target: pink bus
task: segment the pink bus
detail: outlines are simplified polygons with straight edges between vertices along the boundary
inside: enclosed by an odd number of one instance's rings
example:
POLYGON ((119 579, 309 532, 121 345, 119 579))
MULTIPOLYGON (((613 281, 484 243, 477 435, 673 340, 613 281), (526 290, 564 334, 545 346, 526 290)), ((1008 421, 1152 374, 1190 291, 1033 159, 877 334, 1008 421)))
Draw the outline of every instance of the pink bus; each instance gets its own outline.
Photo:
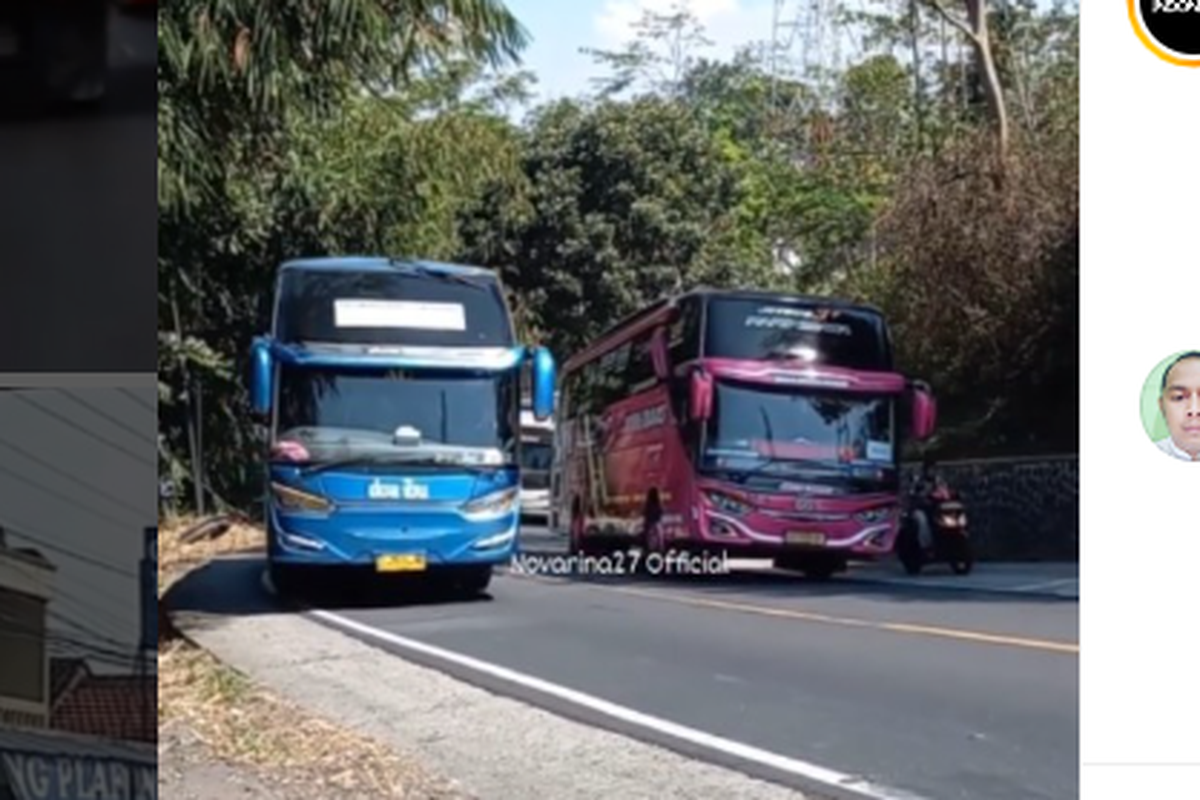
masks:
POLYGON ((777 566, 824 579, 844 569, 850 560, 867 560, 891 553, 900 521, 899 445, 903 438, 927 439, 935 426, 936 406, 929 388, 895 373, 888 325, 879 310, 838 300, 762 292, 701 289, 661 300, 619 322, 564 365, 554 474, 552 527, 566 525, 573 555, 600 555, 637 549, 644 554, 693 553, 774 559, 777 566))

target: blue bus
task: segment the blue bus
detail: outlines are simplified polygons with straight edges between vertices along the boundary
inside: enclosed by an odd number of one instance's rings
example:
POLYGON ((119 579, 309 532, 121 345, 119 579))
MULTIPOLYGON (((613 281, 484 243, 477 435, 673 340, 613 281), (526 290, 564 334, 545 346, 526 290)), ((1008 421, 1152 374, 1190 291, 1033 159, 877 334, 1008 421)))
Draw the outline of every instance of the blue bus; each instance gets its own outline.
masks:
POLYGON ((495 566, 512 559, 520 525, 521 385, 528 380, 535 417, 548 420, 554 411, 555 362, 547 349, 519 344, 501 281, 495 273, 484 268, 427 261, 356 257, 292 260, 280 266, 274 293, 270 334, 256 338, 251 349, 251 399, 254 413, 267 429, 265 514, 270 575, 279 593, 296 590, 299 567, 368 566, 382 573, 418 573, 469 593, 486 589, 495 566))

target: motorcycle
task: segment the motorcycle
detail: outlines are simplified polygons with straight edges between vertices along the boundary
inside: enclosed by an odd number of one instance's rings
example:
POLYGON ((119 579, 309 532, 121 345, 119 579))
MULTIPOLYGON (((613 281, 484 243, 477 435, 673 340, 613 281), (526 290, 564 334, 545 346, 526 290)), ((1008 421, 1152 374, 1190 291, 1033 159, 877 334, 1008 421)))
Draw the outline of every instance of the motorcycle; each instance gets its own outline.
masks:
POLYGON ((966 509, 957 493, 939 479, 926 491, 915 491, 897 542, 897 554, 908 575, 918 575, 927 564, 939 562, 947 563, 955 574, 966 575, 972 571, 974 562, 973 547, 968 533, 966 509))

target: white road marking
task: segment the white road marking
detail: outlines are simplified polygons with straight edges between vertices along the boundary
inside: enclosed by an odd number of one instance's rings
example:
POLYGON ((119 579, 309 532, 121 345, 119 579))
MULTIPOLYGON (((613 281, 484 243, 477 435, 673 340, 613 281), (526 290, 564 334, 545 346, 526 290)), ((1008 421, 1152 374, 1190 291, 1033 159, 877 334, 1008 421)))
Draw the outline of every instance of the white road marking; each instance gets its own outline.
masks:
POLYGON ((528 674, 376 628, 329 611, 310 609, 309 614, 335 626, 393 646, 427 655, 558 699, 626 723, 820 784, 858 793, 865 800, 928 800, 917 795, 881 785, 811 763, 788 757, 659 718, 528 674))
POLYGON ((1077 592, 1078 578, 1066 578, 1023 585, 1012 587, 1013 591, 1022 592, 1028 592, 1041 591, 1053 588, 1065 588, 1074 585, 1077 592))

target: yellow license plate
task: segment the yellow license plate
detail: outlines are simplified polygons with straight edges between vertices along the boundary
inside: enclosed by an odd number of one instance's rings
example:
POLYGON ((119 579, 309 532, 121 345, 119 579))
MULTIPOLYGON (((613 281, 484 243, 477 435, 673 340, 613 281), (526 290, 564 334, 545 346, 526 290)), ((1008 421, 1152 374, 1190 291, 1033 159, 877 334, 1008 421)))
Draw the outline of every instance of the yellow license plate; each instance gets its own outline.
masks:
POLYGON ((424 556, 419 554, 396 554, 380 556, 376 560, 376 567, 378 572, 406 572, 423 571, 426 567, 426 561, 424 556))
POLYGON ((823 546, 827 540, 823 533, 809 532, 788 532, 785 536, 785 541, 787 544, 812 546, 823 546))

